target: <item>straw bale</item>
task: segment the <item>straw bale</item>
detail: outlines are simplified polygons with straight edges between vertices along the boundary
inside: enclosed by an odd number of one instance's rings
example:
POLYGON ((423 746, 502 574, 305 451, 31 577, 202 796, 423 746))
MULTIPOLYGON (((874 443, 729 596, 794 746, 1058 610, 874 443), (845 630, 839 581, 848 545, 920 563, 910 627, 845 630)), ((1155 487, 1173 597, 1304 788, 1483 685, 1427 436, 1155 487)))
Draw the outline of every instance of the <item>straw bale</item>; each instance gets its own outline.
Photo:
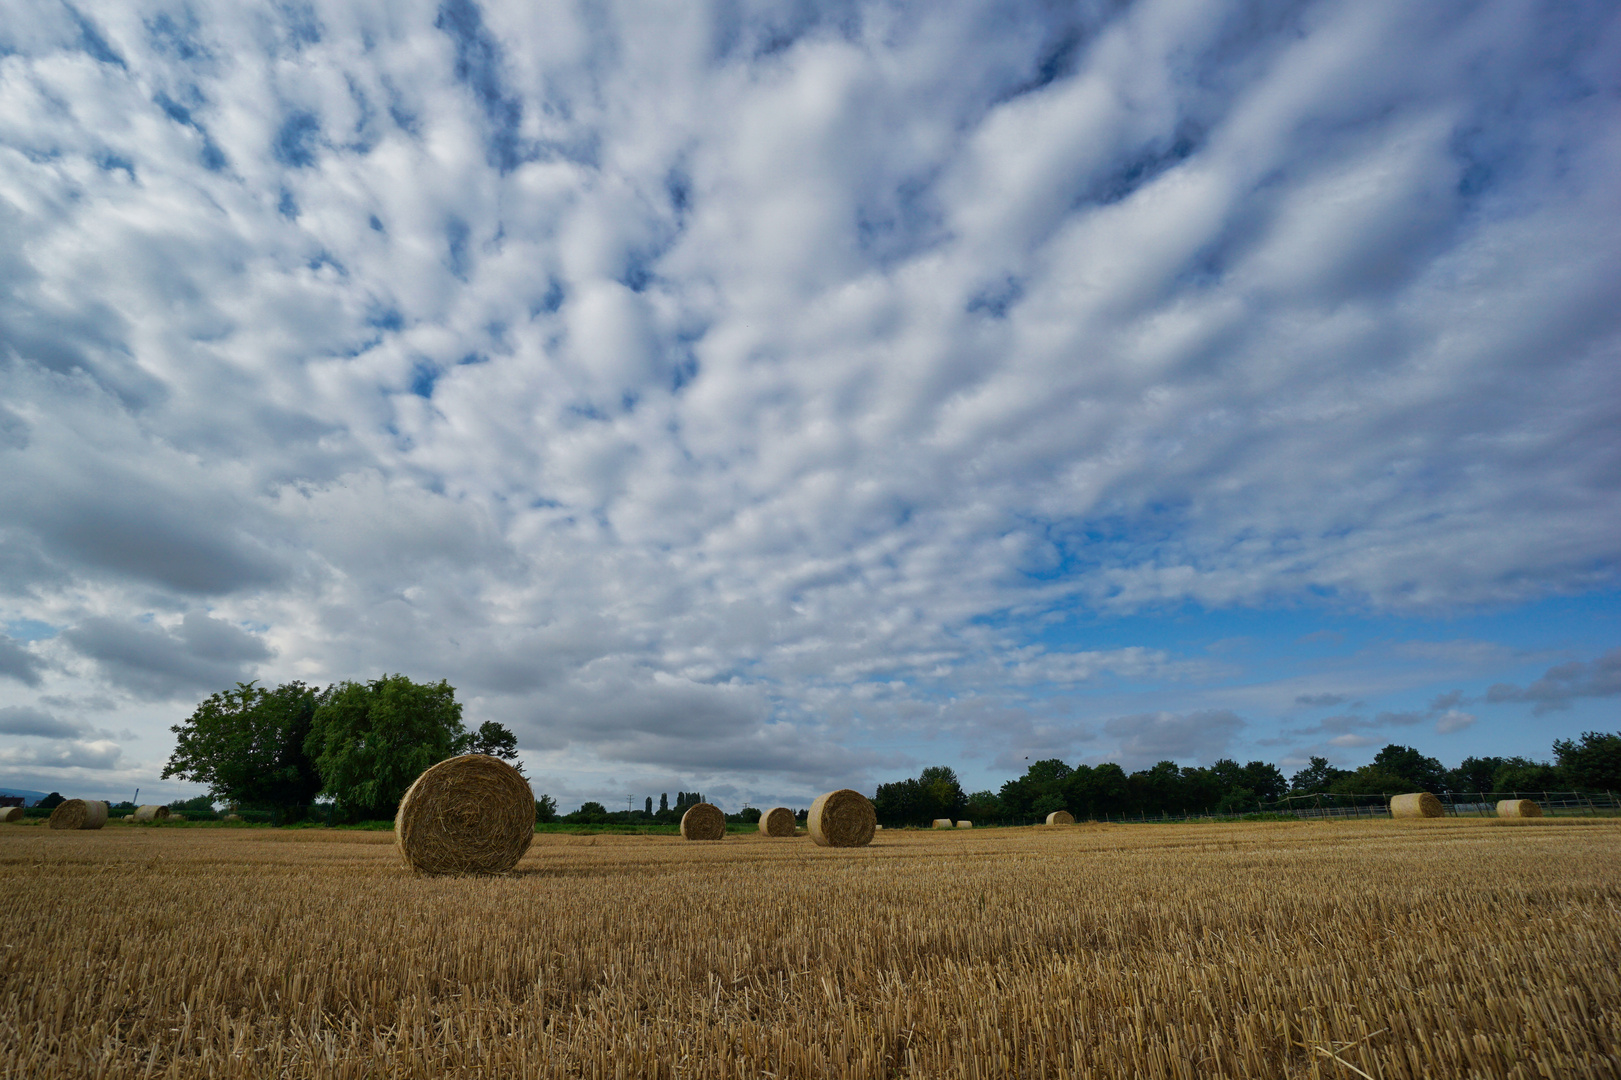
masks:
POLYGON ((134 821, 143 822, 165 821, 171 817, 171 811, 169 807, 161 805, 144 805, 137 808, 131 816, 134 821))
POLYGON ((840 847, 860 847, 870 844, 876 830, 876 812, 871 802, 859 792, 849 789, 841 789, 820 795, 813 803, 807 817, 807 831, 817 846, 840 847))
POLYGON ((773 808, 762 814, 759 823, 760 832, 771 837, 790 837, 795 835, 797 822, 792 810, 781 806, 773 808))
POLYGON ((438 762, 420 775, 403 796, 395 821, 396 845, 410 868, 425 874, 490 874, 510 871, 529 847, 534 835, 535 799, 529 783, 515 767, 497 758, 480 754, 468 754, 438 762))
POLYGON ((932 828, 937 829, 949 829, 954 827, 953 821, 948 818, 940 818, 932 820, 932 828))
POLYGON ((957 821, 955 827, 959 829, 969 829, 973 827, 972 821, 962 820, 961 821, 957 821))
POLYGON ((1390 802, 1390 813, 1393 818, 1431 818, 1444 816, 1444 806, 1436 796, 1428 792, 1419 792, 1394 796, 1390 802))
POLYGON ((239 814, 235 813, 228 813, 221 819, 225 822, 239 822, 243 820, 239 814))
POLYGON ((1069 825, 1075 823, 1075 819, 1069 812, 1062 810, 1057 810, 1048 814, 1045 821, 1046 825, 1069 825))
POLYGON ((1536 801, 1529 799, 1510 799, 1499 801, 1496 805, 1496 815, 1501 818, 1539 818, 1543 816, 1543 811, 1541 807, 1536 801))
POLYGON ((690 806, 681 818, 680 831, 683 839, 709 841, 722 839, 725 834, 726 823, 724 813, 712 804, 701 802, 690 806))
POLYGON ((21 822, 25 817, 23 807, 13 806, 0 808, 0 823, 21 822))
POLYGON ((49 828, 57 830, 101 829, 108 819, 108 805, 105 801, 93 800, 69 799, 58 805, 53 811, 49 820, 49 828))

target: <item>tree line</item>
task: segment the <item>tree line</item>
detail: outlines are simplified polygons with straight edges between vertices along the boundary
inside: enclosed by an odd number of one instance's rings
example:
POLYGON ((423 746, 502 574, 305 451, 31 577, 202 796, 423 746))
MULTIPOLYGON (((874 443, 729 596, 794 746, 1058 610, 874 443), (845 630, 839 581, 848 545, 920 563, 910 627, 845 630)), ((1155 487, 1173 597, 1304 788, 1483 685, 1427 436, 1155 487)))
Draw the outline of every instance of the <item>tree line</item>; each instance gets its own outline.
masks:
POLYGON ((449 682, 417 683, 399 674, 362 682, 346 681, 318 689, 296 681, 269 689, 249 682, 209 696, 186 721, 172 727, 178 742, 162 774, 208 785, 211 799, 236 806, 272 810, 277 821, 296 821, 307 815, 316 799, 330 800, 337 819, 350 821, 392 818, 408 786, 431 764, 462 753, 483 753, 511 761, 517 759, 515 735, 498 722, 486 722, 470 732, 463 726, 461 707, 449 682))
POLYGON ((1452 769, 1410 747, 1390 743, 1369 764, 1353 770, 1335 768, 1323 757, 1311 757, 1307 766, 1287 778, 1276 766, 1259 760, 1243 764, 1223 758, 1208 766, 1181 767, 1169 759, 1130 774, 1114 763, 1072 766, 1057 758, 1032 762, 1021 777, 1005 782, 998 791, 966 792, 951 767, 926 767, 918 777, 879 785, 874 801, 879 821, 887 826, 924 825, 941 818, 987 821, 1036 819, 1061 809, 1083 820, 1103 817, 1195 813, 1240 814, 1273 807, 1290 795, 1379 795, 1421 791, 1436 793, 1574 790, 1621 792, 1621 734, 1586 732, 1578 740, 1555 740, 1553 762, 1516 757, 1469 757, 1452 769))

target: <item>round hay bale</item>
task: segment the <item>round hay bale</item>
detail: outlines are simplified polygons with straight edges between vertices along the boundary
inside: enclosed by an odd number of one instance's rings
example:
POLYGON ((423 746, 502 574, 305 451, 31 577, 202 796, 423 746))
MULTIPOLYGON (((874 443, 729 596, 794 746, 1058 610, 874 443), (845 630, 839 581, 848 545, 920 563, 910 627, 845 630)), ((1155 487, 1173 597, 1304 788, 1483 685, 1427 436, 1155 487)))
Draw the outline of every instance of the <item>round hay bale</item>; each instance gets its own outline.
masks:
POLYGON ((970 821, 962 820, 956 822, 955 827, 959 829, 971 829, 974 824, 970 821))
POLYGON ((1536 801, 1529 799, 1510 799, 1499 801, 1496 805, 1496 815, 1501 818, 1539 818, 1544 816, 1542 808, 1536 801))
POLYGON ((415 871, 427 874, 494 874, 511 870, 531 844, 534 835, 535 798, 527 780, 512 765, 489 755, 469 754, 438 762, 420 775, 403 796, 395 821, 396 845, 407 864, 415 871))
POLYGON ((94 800, 69 799, 60 804, 53 810, 49 820, 49 828, 56 830, 78 830, 99 829, 103 827, 108 819, 108 806, 106 802, 94 800))
POLYGON ((227 813, 221 820, 228 823, 240 822, 244 819, 238 814, 234 813, 227 813))
POLYGON ((14 806, 0 808, 0 823, 20 822, 24 819, 25 815, 22 807, 14 806))
POLYGON ((954 827, 953 821, 948 818, 933 819, 932 828, 937 829, 949 829, 954 827))
POLYGON ((860 793, 850 789, 841 789, 820 795, 813 803, 807 816, 807 830, 817 846, 838 847, 859 847, 869 845, 876 830, 876 812, 871 802, 860 793))
POLYGON ((796 819, 792 810, 781 806, 770 809, 762 815, 759 824, 760 832, 771 837, 790 837, 796 834, 796 819))
POLYGON ((724 837, 726 825, 724 813, 714 805, 707 803, 696 803, 689 807, 683 815, 680 825, 680 833, 684 840, 707 841, 719 840, 724 837))
POLYGON ((171 811, 168 806, 158 805, 145 805, 137 808, 131 816, 132 820, 140 822, 166 821, 171 817, 171 811))
POLYGON ((1050 813, 1046 816, 1045 824, 1050 825, 1070 825, 1075 823, 1075 819, 1069 812, 1062 810, 1058 810, 1050 813))
POLYGON ((1392 818, 1432 818, 1445 816, 1444 806, 1435 795, 1426 792, 1395 795, 1390 801, 1390 813, 1392 818))

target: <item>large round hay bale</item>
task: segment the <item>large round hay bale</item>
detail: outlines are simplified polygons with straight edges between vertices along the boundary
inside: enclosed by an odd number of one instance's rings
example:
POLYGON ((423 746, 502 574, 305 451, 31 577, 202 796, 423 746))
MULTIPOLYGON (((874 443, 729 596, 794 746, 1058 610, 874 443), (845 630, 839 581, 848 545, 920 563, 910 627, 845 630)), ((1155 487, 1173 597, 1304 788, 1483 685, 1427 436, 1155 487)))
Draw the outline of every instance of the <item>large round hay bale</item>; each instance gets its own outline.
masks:
POLYGON ((862 847, 870 843, 876 830, 876 812, 871 802, 860 793, 850 789, 841 789, 820 795, 813 803, 807 817, 807 830, 817 846, 840 847, 862 847))
POLYGON ((25 815, 22 807, 14 806, 0 808, 0 823, 20 822, 24 819, 25 815))
POLYGON ((771 837, 790 837, 795 835, 797 822, 793 811, 787 807, 773 807, 762 815, 759 822, 759 832, 771 837))
POLYGON ((106 802, 95 800, 69 799, 60 804, 53 810, 49 820, 49 828, 59 830, 101 829, 108 819, 108 806, 106 802))
POLYGON ((955 827, 959 829, 971 829, 973 825, 972 821, 961 820, 956 822, 955 827))
POLYGON ((1444 816, 1444 806, 1436 796, 1428 792, 1419 792, 1394 796, 1390 802, 1390 813, 1392 818, 1432 818, 1444 816))
POLYGON ((948 818, 939 818, 932 821, 932 828, 937 829, 949 829, 954 827, 953 821, 948 818))
POLYGON ((1045 824, 1050 825, 1070 825, 1075 823, 1075 819, 1069 812, 1062 810, 1057 810, 1048 814, 1045 820, 1045 824))
POLYGON ((529 847, 534 835, 535 796, 528 782, 516 768, 495 757, 470 753, 439 762, 422 773, 403 796, 395 821, 396 845, 409 867, 425 874, 487 874, 509 872, 529 847))
POLYGON ((680 829, 682 837, 687 840, 702 841, 720 840, 724 837, 726 825, 724 813, 712 804, 702 802, 691 805, 681 818, 680 829))
POLYGON ((157 805, 144 805, 136 809, 131 816, 134 821, 143 822, 166 821, 172 815, 169 806, 157 805))
POLYGON ((1542 808, 1536 801, 1529 799, 1509 799, 1499 801, 1496 805, 1496 815, 1501 818, 1539 818, 1544 816, 1542 808))

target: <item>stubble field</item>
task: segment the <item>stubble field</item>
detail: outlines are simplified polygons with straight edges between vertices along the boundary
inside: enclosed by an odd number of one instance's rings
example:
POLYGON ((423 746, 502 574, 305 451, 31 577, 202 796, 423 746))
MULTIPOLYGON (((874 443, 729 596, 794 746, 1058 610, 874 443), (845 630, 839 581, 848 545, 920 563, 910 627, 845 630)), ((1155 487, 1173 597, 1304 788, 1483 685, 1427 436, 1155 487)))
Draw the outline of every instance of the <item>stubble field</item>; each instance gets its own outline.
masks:
POLYGON ((751 836, 698 845, 664 837, 540 836, 512 876, 490 879, 428 879, 404 872, 386 834, 113 826, 81 834, 11 826, 0 832, 0 1076, 9 1077, 1321 1077, 1621 1077, 1621 823, 1384 822, 1368 823, 1076 827, 880 834, 873 847, 849 852, 751 836))

